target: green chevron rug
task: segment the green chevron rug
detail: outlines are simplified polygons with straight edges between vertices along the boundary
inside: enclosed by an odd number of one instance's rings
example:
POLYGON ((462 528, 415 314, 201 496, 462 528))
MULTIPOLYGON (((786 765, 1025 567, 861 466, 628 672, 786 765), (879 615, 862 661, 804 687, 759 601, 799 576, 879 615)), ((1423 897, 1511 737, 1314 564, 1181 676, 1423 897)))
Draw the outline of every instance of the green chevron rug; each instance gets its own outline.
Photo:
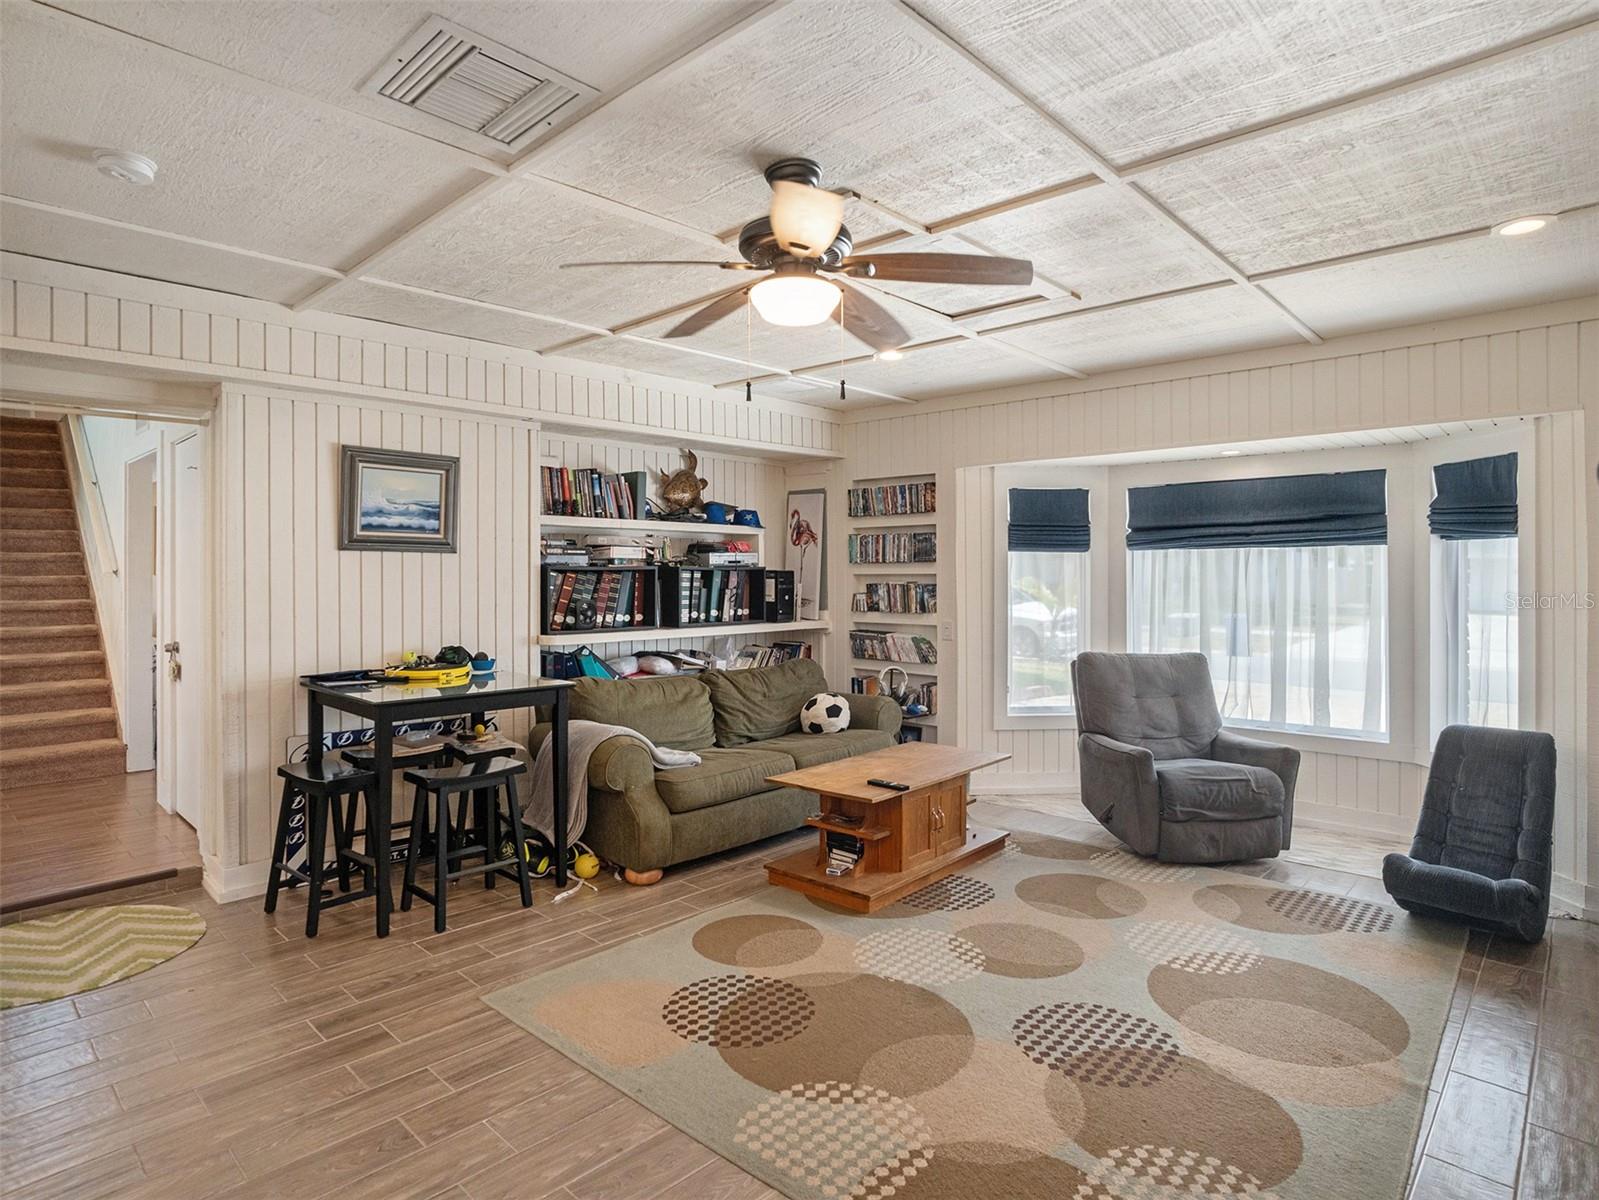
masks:
POLYGON ((76 995, 134 976, 174 957, 195 944, 206 932, 205 920, 190 910, 162 905, 118 905, 65 911, 0 928, 0 1010, 76 995))

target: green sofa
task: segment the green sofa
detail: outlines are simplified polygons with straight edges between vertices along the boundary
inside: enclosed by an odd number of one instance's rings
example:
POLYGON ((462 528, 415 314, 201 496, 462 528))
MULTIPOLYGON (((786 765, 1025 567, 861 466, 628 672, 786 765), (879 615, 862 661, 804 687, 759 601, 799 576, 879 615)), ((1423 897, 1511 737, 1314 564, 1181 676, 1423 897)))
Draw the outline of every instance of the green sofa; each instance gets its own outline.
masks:
MULTIPOLYGON (((901 725, 901 709, 887 697, 850 695, 850 727, 841 733, 816 735, 800 733, 798 711, 811 695, 830 690, 820 666, 814 660, 798 659, 774 667, 617 681, 579 679, 570 695, 570 718, 628 726, 661 746, 697 751, 704 761, 697 767, 657 769, 642 741, 617 735, 601 744, 588 761, 589 813, 583 841, 601 857, 626 868, 630 881, 653 882, 661 869, 797 828, 818 807, 816 793, 767 784, 768 776, 892 746, 901 725)), ((549 732, 548 724, 535 726, 528 746, 535 755, 549 732)))

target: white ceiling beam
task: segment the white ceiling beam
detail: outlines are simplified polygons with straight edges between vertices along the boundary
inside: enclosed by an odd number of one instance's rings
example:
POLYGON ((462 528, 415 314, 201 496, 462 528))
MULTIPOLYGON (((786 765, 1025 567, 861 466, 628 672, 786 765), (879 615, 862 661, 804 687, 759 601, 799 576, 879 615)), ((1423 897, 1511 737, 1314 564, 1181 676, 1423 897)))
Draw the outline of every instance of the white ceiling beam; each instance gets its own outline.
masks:
POLYGON ((270 254, 250 249, 132 223, 7 194, 0 194, 0 203, 6 204, 116 229, 143 234, 191 246, 201 247, 304 271, 308 273, 335 279, 342 278, 344 274, 336 269, 270 254))
POLYGON ((1585 18, 1566 22, 1508 43, 1466 56, 1320 104, 1310 106, 1119 167, 1120 175, 1129 179, 1196 158, 1367 107, 1453 79, 1511 62, 1529 54, 1544 51, 1570 40, 1599 29, 1599 19, 1585 18))
POLYGON ((1092 146, 1021 87, 902 0, 892 6, 923 39, 947 51, 966 64, 980 80, 984 81, 1003 100, 1019 104, 1051 127, 1063 144, 1087 162, 1092 172, 1178 232, 1233 281, 1248 289, 1258 300, 1309 342, 1320 343, 1321 337, 1277 299, 1251 282, 1239 267, 1151 195, 1138 187, 1092 146))
MULTIPOLYGON (((534 352, 543 355, 560 355, 569 347, 601 339, 611 338, 655 346, 678 353, 730 363, 741 368, 758 368, 761 374, 751 379, 787 377, 830 389, 836 381, 821 379, 780 366, 766 364, 693 346, 526 309, 375 277, 369 277, 362 281, 380 288, 417 295, 460 305, 572 328, 593 335, 534 352)), ((907 398, 890 392, 861 388, 862 392, 897 403, 914 403, 907 398)), ((721 388, 727 384, 713 384, 721 388)))
MULTIPOLYGON (((319 306, 351 280, 357 280, 383 262, 408 243, 448 217, 472 207, 507 184, 512 175, 529 174, 536 163, 622 97, 651 80, 677 72, 731 37, 738 36, 787 6, 793 0, 772 0, 757 10, 743 13, 689 48, 645 68, 600 101, 529 148, 507 168, 500 168, 501 174, 474 187, 397 234, 346 271, 346 279, 329 283, 295 305, 295 312, 319 306)), ((628 206, 617 205, 635 216, 639 211, 628 206)))

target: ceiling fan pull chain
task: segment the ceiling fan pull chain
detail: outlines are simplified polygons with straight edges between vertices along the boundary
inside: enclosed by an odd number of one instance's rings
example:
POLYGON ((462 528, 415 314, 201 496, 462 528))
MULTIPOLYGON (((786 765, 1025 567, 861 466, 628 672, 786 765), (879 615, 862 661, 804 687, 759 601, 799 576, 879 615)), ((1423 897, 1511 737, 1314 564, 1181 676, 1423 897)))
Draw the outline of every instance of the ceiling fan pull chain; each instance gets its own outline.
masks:
POLYGON ((845 381, 842 374, 844 363, 844 351, 845 347, 844 338, 845 331, 844 318, 844 308, 847 296, 841 292, 838 307, 839 319, 838 323, 839 337, 839 363, 841 372, 840 389, 839 397, 841 401, 847 399, 845 381))
MULTIPOLYGON (((753 374, 752 328, 753 312, 753 303, 746 299, 746 335, 747 367, 752 377, 753 374)), ((747 377, 745 387, 747 404, 752 402, 752 379, 747 377)))

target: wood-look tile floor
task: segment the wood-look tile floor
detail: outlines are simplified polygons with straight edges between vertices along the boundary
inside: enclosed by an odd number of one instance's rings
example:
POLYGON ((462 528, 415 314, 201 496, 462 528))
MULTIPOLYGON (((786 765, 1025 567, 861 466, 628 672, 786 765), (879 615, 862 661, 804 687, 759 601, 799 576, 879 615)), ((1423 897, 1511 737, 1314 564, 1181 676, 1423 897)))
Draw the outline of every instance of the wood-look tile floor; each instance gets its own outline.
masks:
MULTIPOLYGON (((17 1200, 128 1198, 447 1198, 451 1200, 647 1200, 658 1197, 770 1200, 776 1194, 484 1005, 479 997, 512 981, 765 888, 760 863, 810 835, 800 833, 673 872, 658 886, 639 890, 611 881, 555 906, 550 883, 540 884, 534 910, 521 910, 511 888, 456 887, 447 934, 433 936, 429 908, 397 915, 391 939, 375 941, 364 904, 331 910, 314 942, 302 938, 303 900, 292 892, 269 917, 252 901, 218 908, 196 888, 171 897, 205 914, 211 930, 198 947, 144 975, 77 998, 1 1013, 0 1192, 17 1200)), ((1460 978, 1430 1097, 1413 1197, 1590 1197, 1599 1191, 1599 1028, 1592 1001, 1599 990, 1599 929, 1559 921, 1547 943, 1532 950, 1475 937, 1460 978)), ((1242 867, 1252 874, 1373 900, 1371 880, 1279 862, 1242 867)), ((982 805, 978 820, 1083 837, 1083 825, 1023 811, 982 805)))
MULTIPOLYGON (((101 889, 138 877, 162 872, 186 886, 199 882, 201 863, 195 830, 178 816, 164 812, 156 801, 154 771, 54 784, 0 789, 0 913, 10 919, 48 910, 49 904, 27 911, 67 891, 89 888, 101 889)), ((142 888, 142 895, 171 889, 159 886, 142 888)))

